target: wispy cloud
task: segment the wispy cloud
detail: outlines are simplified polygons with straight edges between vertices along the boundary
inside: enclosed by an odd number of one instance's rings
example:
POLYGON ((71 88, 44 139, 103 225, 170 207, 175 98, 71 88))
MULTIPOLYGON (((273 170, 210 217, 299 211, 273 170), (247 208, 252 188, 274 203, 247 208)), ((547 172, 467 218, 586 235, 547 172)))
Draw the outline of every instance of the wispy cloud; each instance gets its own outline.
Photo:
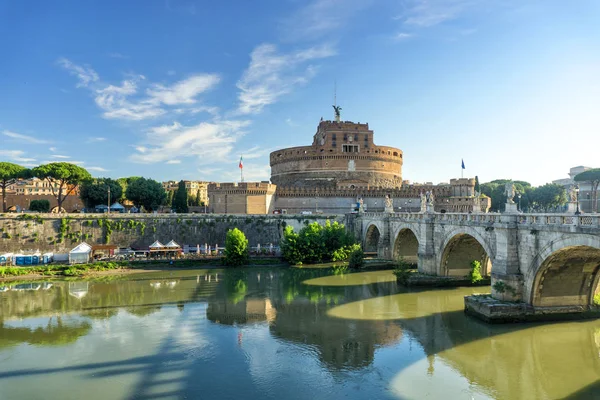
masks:
POLYGON ((155 118, 175 111, 171 107, 178 106, 177 110, 180 114, 186 112, 195 113, 197 108, 198 96, 216 86, 220 80, 219 74, 199 73, 171 84, 154 83, 146 82, 146 78, 142 75, 134 75, 123 81, 118 85, 102 83, 97 73, 90 67, 77 65, 62 57, 58 63, 79 79, 78 87, 86 87, 91 90, 96 104, 103 112, 103 117, 109 119, 117 119, 137 121, 155 118))
POLYGON ((106 141, 107 139, 103 137, 91 137, 86 140, 90 143, 94 143, 106 141))
POLYGON ((460 16, 466 9, 482 3, 482 0, 405 0, 400 2, 403 10, 394 18, 400 21, 405 25, 420 28, 424 28, 431 27, 456 18, 460 16))
POLYGON ((101 167, 91 166, 92 167, 87 167, 85 168, 89 171, 105 172, 109 171, 106 169, 101 167))
POLYGON ((10 131, 6 130, 5 129, 2 133, 6 136, 16 140, 18 141, 25 142, 32 144, 39 144, 48 143, 48 141, 25 135, 10 131))
POLYGON ((306 4, 281 22, 280 26, 284 40, 298 41, 318 39, 335 31, 343 27, 361 10, 373 3, 373 0, 314 0, 307 3, 301 1, 300 4, 306 4))
POLYGON ((50 146, 49 151, 54 152, 58 151, 57 150, 57 148, 55 147, 51 147, 50 146))
POLYGON ((170 160, 166 161, 166 164, 180 164, 181 162, 181 160, 170 160))
POLYGON ((129 157, 132 161, 140 163, 150 163, 163 162, 193 156, 197 157, 199 162, 203 164, 209 164, 220 161, 230 153, 234 144, 244 133, 243 129, 248 125, 249 121, 220 121, 216 122, 205 122, 192 126, 184 126, 177 122, 170 125, 155 127, 148 131, 145 144, 136 146, 137 153, 129 157))
POLYGON ((400 32, 395 35, 394 38, 397 41, 404 41, 409 39, 415 36, 414 34, 404 32, 400 32))
POLYGON ((316 67, 306 64, 311 61, 336 55, 336 51, 330 45, 324 45, 301 50, 287 54, 278 53, 276 46, 269 44, 262 44, 252 51, 250 64, 243 74, 242 78, 238 81, 237 86, 240 91, 238 98, 239 102, 238 112, 242 114, 253 114, 261 112, 264 107, 274 103, 282 96, 291 92, 294 87, 308 82, 316 74, 316 67))
POLYGON ((25 156, 25 152, 21 150, 10 150, 0 149, 0 157, 2 157, 16 162, 25 163, 35 162, 36 160, 37 159, 27 157, 23 157, 25 156))
POLYGON ((52 158, 66 159, 70 158, 70 156, 62 155, 58 155, 54 154, 56 155, 51 155, 52 158))
POLYGON ((77 65, 73 63, 69 60, 65 58, 59 58, 58 63, 72 75, 76 76, 80 82, 75 86, 80 87, 87 87, 90 83, 98 81, 99 77, 97 73, 89 66, 83 66, 77 65))

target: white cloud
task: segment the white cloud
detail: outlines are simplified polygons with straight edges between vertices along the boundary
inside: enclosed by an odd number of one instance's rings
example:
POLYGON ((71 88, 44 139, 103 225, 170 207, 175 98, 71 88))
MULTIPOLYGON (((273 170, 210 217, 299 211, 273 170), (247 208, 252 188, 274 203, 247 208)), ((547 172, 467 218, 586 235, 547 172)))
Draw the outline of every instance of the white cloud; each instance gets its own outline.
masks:
POLYGON ((50 156, 53 158, 67 159, 71 157, 70 156, 62 155, 57 155, 55 154, 50 156))
POLYGON ((55 147, 51 147, 48 149, 52 152, 56 152, 57 150, 57 148, 55 147))
POLYGON ((146 93, 150 96, 149 103, 161 103, 167 105, 190 104, 196 103, 196 97, 200 94, 212 88, 218 84, 220 80, 219 76, 215 74, 198 74, 178 82, 169 87, 158 84, 154 84, 151 89, 147 89, 146 93))
POLYGON ((106 141, 106 138, 102 137, 90 137, 88 140, 88 142, 92 143, 95 142, 101 142, 106 141))
POLYGON ((75 87, 86 87, 90 85, 90 83, 98 81, 99 77, 97 73, 89 66, 82 66, 74 64, 69 60, 65 58, 60 58, 57 63, 67 70, 70 74, 76 76, 80 82, 75 87))
POLYGON ((253 148, 247 149, 243 151, 239 151, 243 156, 244 160, 260 158, 270 153, 272 150, 268 148, 264 148, 263 146, 254 146, 253 148))
POLYGON ((260 113, 264 107, 275 102, 282 96, 292 91, 294 87, 305 83, 315 75, 316 71, 314 66, 301 67, 307 62, 332 56, 336 54, 335 50, 327 45, 313 47, 287 54, 278 54, 275 46, 271 44, 262 44, 252 51, 250 64, 237 84, 240 91, 238 112, 242 114, 260 113))
POLYGON ((89 171, 91 171, 106 172, 107 170, 105 168, 92 166, 93 167, 87 167, 85 168, 89 171))
POLYGON ((250 123, 247 121, 221 121, 217 122, 203 122, 194 126, 184 126, 176 122, 172 124, 153 128, 148 132, 146 145, 136 147, 137 153, 130 157, 131 161, 142 163, 149 163, 164 162, 185 157, 194 156, 198 157, 200 163, 208 164, 220 161, 230 153, 236 140, 244 134, 243 129, 250 123))
POLYGON ((434 26, 450 20, 456 19, 467 9, 481 3, 482 0, 406 0, 400 3, 404 9, 395 19, 402 21, 403 24, 420 28, 425 28, 434 26))
POLYGON ((181 160, 170 160, 166 161, 166 164, 180 164, 181 162, 181 160))
POLYGON ((414 37, 414 34, 404 32, 400 32, 394 36, 394 39, 398 41, 404 41, 414 37))
MULTIPOLYGON (((295 41, 304 40, 313 40, 338 30, 347 24, 351 18, 361 10, 373 3, 373 0, 313 0, 298 10, 289 17, 282 21, 281 26, 284 39, 295 41)), ((301 1, 300 4, 306 4, 301 1)))
POLYGON ((37 161, 35 160, 37 159, 24 157, 25 153, 21 150, 8 150, 0 149, 0 157, 2 157, 8 159, 12 161, 24 163, 33 162, 37 161))
POLYGON ((38 144, 49 143, 45 140, 39 139, 29 136, 13 132, 6 130, 5 129, 2 133, 6 136, 17 140, 33 144, 38 144))
POLYGON ((146 78, 142 75, 131 75, 119 85, 106 84, 101 82, 99 76, 91 67, 77 65, 66 59, 62 58, 57 62, 80 80, 77 87, 86 87, 92 91, 96 105, 103 110, 103 117, 109 119, 119 119, 137 121, 159 117, 171 111, 178 113, 218 112, 214 107, 197 107, 188 110, 188 106, 198 103, 197 96, 216 86, 221 78, 216 74, 199 73, 169 85, 153 83, 147 83, 145 91, 141 92, 139 86, 146 78), (183 106, 176 110, 171 110, 167 107, 176 105, 183 106))
POLYGON ((61 160, 46 160, 44 161, 43 161, 39 164, 45 164, 61 162, 78 165, 82 165, 86 163, 83 161, 61 160))

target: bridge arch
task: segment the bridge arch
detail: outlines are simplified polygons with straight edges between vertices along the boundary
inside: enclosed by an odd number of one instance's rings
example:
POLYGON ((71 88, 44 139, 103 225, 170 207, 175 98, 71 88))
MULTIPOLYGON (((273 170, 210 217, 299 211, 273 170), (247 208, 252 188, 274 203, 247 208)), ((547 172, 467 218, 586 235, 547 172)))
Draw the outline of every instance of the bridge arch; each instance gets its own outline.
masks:
POLYGON ((492 268, 492 261, 495 257, 495 253, 487 241, 477 230, 464 227, 458 227, 448 232, 438 249, 438 274, 442 276, 465 276, 471 271, 471 263, 476 260, 481 263, 481 273, 485 276, 490 276, 492 268))
POLYGON ((594 295, 598 289, 598 282, 600 278, 600 237, 592 235, 577 235, 552 242, 540 251, 533 260, 526 276, 525 283, 526 297, 532 306, 582 306, 586 307, 592 304, 594 295))
POLYGON ((401 256, 406 262, 417 265, 418 259, 419 243, 417 234, 413 228, 408 226, 401 226, 397 231, 394 237, 393 250, 393 259, 396 260, 401 256))
POLYGON ((378 253, 379 245, 382 235, 383 229, 376 224, 372 222, 367 228, 365 232, 365 236, 363 242, 364 243, 363 248, 366 253, 378 253))

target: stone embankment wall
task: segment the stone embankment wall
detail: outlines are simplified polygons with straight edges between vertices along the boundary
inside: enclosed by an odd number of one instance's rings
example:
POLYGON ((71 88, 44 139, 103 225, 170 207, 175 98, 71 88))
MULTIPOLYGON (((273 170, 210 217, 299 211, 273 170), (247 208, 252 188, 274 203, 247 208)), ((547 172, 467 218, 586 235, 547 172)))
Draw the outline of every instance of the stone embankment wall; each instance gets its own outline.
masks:
POLYGON ((285 226, 290 225, 297 231, 307 223, 317 221, 323 225, 327 219, 344 223, 346 218, 344 215, 279 215, 275 216, 255 215, 183 214, 110 214, 75 214, 58 216, 54 214, 5 214, 0 216, 0 253, 38 250, 42 252, 67 252, 80 242, 84 241, 91 245, 98 244, 114 244, 120 247, 146 248, 157 239, 165 244, 170 240, 174 240, 181 245, 191 245, 204 244, 224 246, 225 238, 227 230, 236 227, 245 233, 251 246, 272 244, 279 245, 285 226))

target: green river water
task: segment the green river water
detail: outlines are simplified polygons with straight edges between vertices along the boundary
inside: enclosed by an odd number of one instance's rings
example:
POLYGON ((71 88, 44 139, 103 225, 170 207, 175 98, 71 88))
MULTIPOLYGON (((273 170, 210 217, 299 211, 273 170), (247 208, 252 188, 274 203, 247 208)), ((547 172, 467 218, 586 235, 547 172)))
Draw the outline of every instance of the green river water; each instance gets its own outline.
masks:
POLYGON ((463 315, 463 296, 486 292, 487 288, 465 288, 408 290, 396 285, 392 271, 375 271, 335 275, 331 269, 273 268, 269 269, 169 271, 90 280, 56 281, 44 283, 0 284, 0 400, 57 399, 489 399, 525 399, 600 398, 600 320, 538 324, 489 325, 463 315))

